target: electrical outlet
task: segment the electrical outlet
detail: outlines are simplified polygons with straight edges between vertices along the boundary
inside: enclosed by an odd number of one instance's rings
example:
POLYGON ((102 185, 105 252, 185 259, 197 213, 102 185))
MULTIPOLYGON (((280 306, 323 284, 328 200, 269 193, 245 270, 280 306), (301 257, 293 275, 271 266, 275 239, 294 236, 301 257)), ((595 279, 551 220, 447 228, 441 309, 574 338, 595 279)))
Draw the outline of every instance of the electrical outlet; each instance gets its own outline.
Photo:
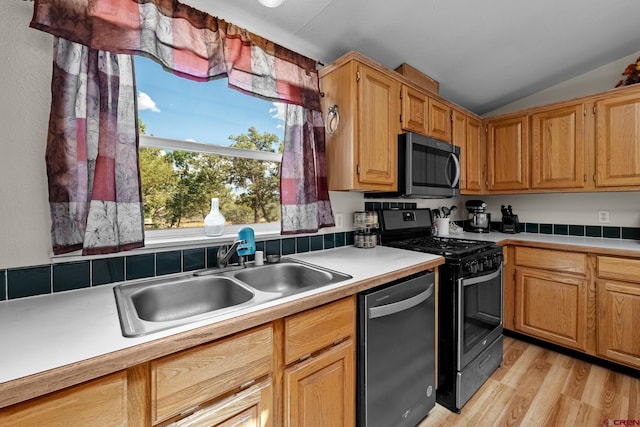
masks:
POLYGON ((344 217, 343 213, 336 213, 334 216, 335 227, 338 228, 343 228, 344 224, 344 217))
POLYGON ((598 223, 605 224, 611 223, 610 222, 610 211, 606 210, 602 210, 598 211, 598 223))

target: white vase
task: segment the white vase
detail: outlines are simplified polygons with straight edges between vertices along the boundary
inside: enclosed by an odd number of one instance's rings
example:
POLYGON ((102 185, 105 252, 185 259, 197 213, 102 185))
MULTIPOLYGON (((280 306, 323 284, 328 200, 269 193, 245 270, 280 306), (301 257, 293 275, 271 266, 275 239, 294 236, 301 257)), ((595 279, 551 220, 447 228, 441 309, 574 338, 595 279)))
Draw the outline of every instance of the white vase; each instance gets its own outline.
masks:
POLYGON ((223 234, 225 225, 225 220, 224 216, 220 213, 219 208, 219 202, 218 198, 211 198, 211 210, 209 214, 205 217, 204 224, 205 235, 210 236, 219 236, 223 234))

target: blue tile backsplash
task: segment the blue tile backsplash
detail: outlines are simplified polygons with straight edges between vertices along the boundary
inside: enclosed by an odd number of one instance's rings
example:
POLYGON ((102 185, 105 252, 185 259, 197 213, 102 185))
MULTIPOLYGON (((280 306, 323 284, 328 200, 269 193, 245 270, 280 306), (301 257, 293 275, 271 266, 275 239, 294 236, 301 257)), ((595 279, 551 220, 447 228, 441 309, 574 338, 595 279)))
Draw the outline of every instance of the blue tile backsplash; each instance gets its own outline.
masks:
MULTIPOLYGON (((0 301, 102 285, 111 283, 215 267, 218 247, 194 248, 193 249, 162 251, 154 253, 114 257, 38 266, 0 270, 0 301)), ((256 242, 256 250, 261 250, 269 254, 287 255, 353 245, 353 232, 339 232, 313 236, 291 237, 256 242)), ((238 262, 235 256, 231 261, 238 262)), ((254 260, 252 255, 248 260, 254 260)))
MULTIPOLYGON (((208 247, 183 250, 160 251, 155 253, 115 257, 29 267, 0 270, 0 301, 102 285, 111 283, 208 268, 215 267, 218 247, 208 247)), ((319 235, 282 238, 256 242, 256 250, 261 250, 269 254, 287 255, 354 245, 353 232, 338 232, 319 235)), ((534 233, 640 240, 640 228, 581 225, 521 223, 521 232, 534 233)), ((391 203, 366 202, 367 210, 394 207, 401 204, 391 203)), ((415 208, 415 204, 404 203, 400 208, 415 208)), ((232 262, 237 262, 237 258, 232 258, 232 262)))

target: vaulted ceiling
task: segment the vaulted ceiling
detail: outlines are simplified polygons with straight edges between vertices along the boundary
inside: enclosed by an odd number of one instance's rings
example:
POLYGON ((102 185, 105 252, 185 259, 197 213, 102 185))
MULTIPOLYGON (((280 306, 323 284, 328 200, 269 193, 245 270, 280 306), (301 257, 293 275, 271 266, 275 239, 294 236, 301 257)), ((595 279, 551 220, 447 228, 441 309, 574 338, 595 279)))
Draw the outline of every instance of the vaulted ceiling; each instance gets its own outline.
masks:
MULTIPOLYGON (((348 51, 355 50, 391 68, 406 62, 440 82, 440 95, 478 114, 482 114, 633 53, 640 50, 640 0, 539 0, 535 1, 513 0, 287 0, 279 7, 271 9, 263 6, 256 0, 182 0, 187 4, 238 25, 280 44, 326 64, 330 63, 348 51)), ((621 76, 614 76, 611 84, 612 88, 621 76)))

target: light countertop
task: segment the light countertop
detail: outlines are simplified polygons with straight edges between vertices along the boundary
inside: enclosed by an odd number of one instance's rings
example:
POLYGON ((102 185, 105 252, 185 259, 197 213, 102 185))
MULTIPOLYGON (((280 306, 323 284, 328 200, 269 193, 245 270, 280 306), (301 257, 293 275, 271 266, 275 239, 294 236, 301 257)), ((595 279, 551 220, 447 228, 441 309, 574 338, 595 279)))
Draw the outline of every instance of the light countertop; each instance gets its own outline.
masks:
POLYGON ((640 241, 629 239, 597 238, 593 237, 584 237, 530 233, 518 233, 514 234, 492 231, 488 233, 483 233, 465 232, 461 234, 455 234, 451 233, 448 237, 453 238, 460 238, 495 242, 501 244, 509 243, 534 244, 566 246, 572 246, 575 251, 580 251, 609 254, 635 256, 640 256, 640 241))

